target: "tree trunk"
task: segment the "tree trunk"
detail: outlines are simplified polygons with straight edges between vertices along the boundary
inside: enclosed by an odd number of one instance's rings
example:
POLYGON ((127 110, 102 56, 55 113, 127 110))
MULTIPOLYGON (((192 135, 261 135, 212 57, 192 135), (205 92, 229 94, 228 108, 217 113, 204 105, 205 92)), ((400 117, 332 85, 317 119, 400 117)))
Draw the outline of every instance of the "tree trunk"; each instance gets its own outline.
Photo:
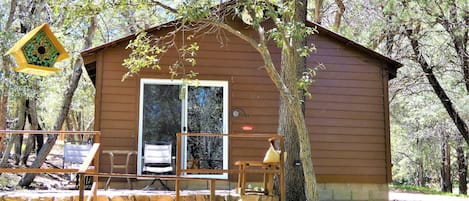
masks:
MULTIPOLYGON (((43 135, 41 134, 29 134, 27 142, 26 147, 23 153, 22 154, 22 162, 25 166, 29 166, 27 164, 27 160, 34 147, 36 147, 36 155, 42 147, 43 145, 43 135)), ((29 98, 26 102, 27 115, 27 119, 30 124, 30 130, 42 130, 42 129, 39 124, 37 114, 36 105, 37 103, 36 98, 29 98)))
MULTIPOLYGON (((256 25, 252 26, 257 30, 259 38, 256 40, 240 32, 229 25, 217 21, 209 20, 201 20, 200 22, 211 24, 227 31, 247 42, 260 54, 264 62, 266 72, 282 96, 283 101, 283 105, 287 107, 287 111, 291 112, 289 115, 295 125, 298 137, 299 145, 299 155, 300 161, 303 171, 304 181, 304 191, 307 201, 317 201, 318 197, 316 181, 312 159, 308 128, 307 128, 303 112, 303 100, 299 93, 299 87, 286 86, 287 85, 277 69, 280 69, 285 70, 293 67, 295 69, 298 64, 299 59, 294 57, 293 52, 296 52, 299 46, 292 45, 291 38, 284 40, 290 36, 283 36, 282 43, 291 47, 282 47, 282 64, 281 68, 276 68, 273 62, 267 43, 265 30, 262 26, 256 25), (291 91, 289 87, 293 87, 294 91, 291 91)), ((299 10, 298 6, 304 7, 307 1, 303 0, 304 1, 295 1, 295 7, 299 10)), ((290 74, 297 78, 296 70, 293 70, 290 74)), ((287 153, 287 159, 292 158, 290 155, 295 153, 287 153)), ((291 20, 283 20, 283 23, 289 23, 291 20)), ((293 164, 286 164, 286 166, 291 165, 295 165, 293 164)), ((287 76, 285 72, 282 76, 287 76)), ((282 18, 286 18, 285 14, 282 18)))
POLYGON ((417 38, 414 36, 418 34, 419 27, 412 29, 408 29, 406 33, 407 37, 410 41, 411 47, 417 60, 417 61, 424 72, 426 77, 440 101, 442 103, 451 119, 458 129, 461 135, 465 140, 469 146, 469 129, 466 123, 462 118, 454 106, 452 100, 448 96, 445 91, 440 84, 433 72, 433 68, 425 59, 420 48, 420 44, 417 38))
POLYGON ((425 187, 426 184, 425 177, 424 165, 422 160, 423 159, 419 158, 415 161, 417 162, 417 185, 423 187, 425 187))
POLYGON ((338 32, 341 24, 341 20, 344 12, 345 12, 345 6, 342 0, 335 0, 336 3, 338 7, 338 9, 336 13, 335 18, 334 24, 332 28, 333 31, 338 32))
MULTIPOLYGON (((74 67, 73 73, 68 87, 64 93, 64 98, 60 112, 58 117, 54 125, 53 130, 60 130, 64 121, 67 116, 71 103, 73 95, 78 85, 82 72, 83 61, 80 56, 75 62, 74 67)), ((47 156, 52 149, 57 139, 58 135, 54 134, 49 134, 46 142, 40 150, 36 159, 31 166, 31 168, 39 168, 44 162, 47 156)), ((27 173, 18 183, 19 186, 29 186, 32 182, 34 180, 35 174, 31 173, 27 173)))
MULTIPOLYGON (((8 96, 6 96, 2 94, 1 96, 0 94, 0 130, 6 130, 7 112, 8 96)), ((4 150, 4 141, 6 137, 4 133, 3 133, 1 134, 0 135, 0 157, 4 150)), ((4 93, 6 91, 5 89, 4 93)))
MULTIPOLYGON (((440 13, 436 18, 438 23, 443 26, 450 37, 453 44, 454 49, 463 73, 463 78, 465 85, 466 89, 466 93, 469 94, 469 54, 467 46, 469 39, 469 19, 468 10, 460 9, 456 2, 457 1, 450 1, 449 6, 449 10, 448 15, 445 13, 440 13), (459 16, 463 16, 460 19, 459 16)), ((467 9, 467 1, 466 3, 466 7, 467 9)))
MULTIPOLYGON (((27 114, 27 99, 28 98, 24 97, 19 98, 20 104, 18 104, 18 114, 17 112, 18 120, 16 127, 15 125, 15 130, 24 130, 27 114)), ((14 159, 15 165, 19 165, 22 152, 23 138, 23 134, 15 134, 13 138, 14 148, 14 159)))
MULTIPOLYGON (((279 121, 279 132, 285 136, 285 147, 287 154, 287 159, 285 163, 285 174, 286 200, 290 200, 294 201, 299 200, 318 200, 316 185, 316 180, 312 160, 309 134, 305 121, 303 103, 303 92, 298 89, 298 82, 306 68, 306 61, 305 57, 301 57, 298 51, 296 51, 296 47, 301 47, 306 45, 306 38, 292 39, 292 45, 283 45, 282 58, 282 66, 284 66, 282 75, 286 86, 293 97, 288 98, 281 96, 280 114, 279 121), (285 48, 291 48, 287 51, 285 48), (303 183, 298 181, 305 181, 303 183)), ((299 22, 306 22, 306 10, 307 0, 299 0, 295 2, 295 15, 292 20, 299 22)))
MULTIPOLYGON (((298 181, 304 181, 305 179, 300 161, 300 148, 298 132, 294 119, 293 112, 289 106, 290 101, 284 97, 280 95, 279 123, 278 132, 285 136, 285 150, 287 153, 287 157, 285 163, 285 176, 285 187, 286 193, 285 198, 292 201, 299 200, 306 200, 304 183, 298 181)), ((282 73, 283 81, 284 79, 286 85, 292 93, 299 94, 297 87, 297 81, 305 70, 306 68, 306 60, 297 54, 291 55, 285 53, 289 51, 282 51, 282 66, 286 67, 282 73)), ((303 8, 296 11, 296 20, 305 22, 306 18, 306 12, 305 7, 298 6, 298 8, 303 8)), ((297 47, 306 45, 303 40, 294 40, 292 46, 297 47)), ((308 3, 305 1, 300 1, 297 3, 308 3)))
MULTIPOLYGON (((21 97, 17 100, 19 101, 19 106, 16 115, 18 118, 18 120, 14 126, 13 130, 18 130, 23 128, 24 127, 25 119, 25 97, 21 97)), ((15 144, 18 140, 19 136, 18 134, 11 134, 5 150, 0 163, 0 167, 7 167, 8 165, 8 160, 10 156, 10 151, 15 144)), ((19 155, 18 157, 18 163, 19 161, 19 155)))
POLYGON ((317 24, 321 24, 321 11, 323 0, 315 0, 314 20, 317 24))
MULTIPOLYGON (((9 57, 5 56, 2 55, 2 61, 3 65, 1 68, 2 73, 4 76, 0 82, 2 86, 0 86, 0 93, 1 91, 0 100, 0 130, 5 130, 6 128, 7 115, 8 97, 8 90, 6 86, 5 88, 5 83, 4 81, 9 79, 9 74, 10 76, 9 70, 11 62, 9 57)), ((10 28, 13 22, 14 16, 16 10, 17 4, 17 0, 11 0, 10 5, 10 9, 7 21, 4 27, 4 31, 7 32, 10 28)), ((4 134, 0 134, 0 152, 5 152, 4 154, 8 151, 3 151, 4 146, 4 141, 6 137, 4 134)))
POLYGON ((452 187, 451 168, 451 162, 450 155, 451 157, 450 151, 449 140, 449 136, 445 134, 444 134, 442 142, 441 150, 442 156, 441 180, 441 188, 442 192, 452 192, 452 187))
POLYGON ((457 155, 458 170, 459 184, 459 194, 467 195, 467 179, 468 163, 466 157, 466 155, 464 151, 462 139, 460 139, 459 141, 458 139, 458 144, 456 149, 457 155))

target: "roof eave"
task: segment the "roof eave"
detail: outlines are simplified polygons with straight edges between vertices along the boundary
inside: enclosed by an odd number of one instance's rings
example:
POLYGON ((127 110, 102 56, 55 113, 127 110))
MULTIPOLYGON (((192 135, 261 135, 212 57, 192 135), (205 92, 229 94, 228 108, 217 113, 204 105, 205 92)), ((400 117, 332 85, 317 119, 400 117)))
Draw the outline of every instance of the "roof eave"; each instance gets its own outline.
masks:
POLYGON ((318 24, 313 22, 308 21, 306 22, 307 26, 316 27, 319 33, 321 34, 325 34, 344 43, 344 44, 352 46, 366 53, 371 55, 376 58, 380 60, 383 60, 387 65, 389 72, 389 79, 396 77, 397 69, 403 66, 404 65, 399 62, 398 62, 393 59, 381 54, 362 45, 341 35, 330 30, 318 24))
MULTIPOLYGON (((318 24, 313 22, 307 21, 306 24, 307 26, 316 27, 319 33, 328 35, 328 36, 340 41, 345 44, 352 46, 357 49, 371 55, 376 58, 385 62, 389 72, 389 79, 396 77, 397 69, 403 66, 403 64, 364 46, 328 29, 318 24)), ((131 40, 136 37, 136 34, 131 34, 126 36, 104 44, 81 51, 81 57, 88 57, 93 55, 99 50, 114 46, 123 42, 131 40)), ((163 24, 158 26, 153 27, 146 30, 144 30, 148 33, 160 30, 166 28, 174 26, 174 24, 179 22, 180 18, 163 24)))

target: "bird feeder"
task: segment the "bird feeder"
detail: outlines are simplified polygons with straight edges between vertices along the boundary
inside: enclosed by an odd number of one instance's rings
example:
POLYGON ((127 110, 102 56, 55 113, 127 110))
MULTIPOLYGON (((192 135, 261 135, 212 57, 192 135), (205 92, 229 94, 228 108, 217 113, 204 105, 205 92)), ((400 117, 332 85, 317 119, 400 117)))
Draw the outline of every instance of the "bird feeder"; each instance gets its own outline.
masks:
POLYGON ((13 54, 17 62, 18 66, 14 71, 42 76, 46 76, 61 70, 53 67, 55 63, 69 57, 68 53, 66 52, 64 48, 51 31, 48 24, 42 24, 41 26, 37 27, 28 33, 15 44, 11 49, 7 51, 5 55, 13 54))

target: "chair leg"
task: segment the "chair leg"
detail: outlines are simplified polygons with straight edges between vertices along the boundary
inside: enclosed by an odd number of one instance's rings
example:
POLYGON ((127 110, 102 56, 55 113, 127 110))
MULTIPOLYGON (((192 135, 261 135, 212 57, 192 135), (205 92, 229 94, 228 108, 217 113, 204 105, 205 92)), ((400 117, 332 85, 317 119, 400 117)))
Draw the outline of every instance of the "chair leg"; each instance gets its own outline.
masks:
POLYGON ((132 190, 133 188, 132 182, 131 182, 130 178, 127 178, 127 181, 129 189, 132 190))
POLYGON ((105 185, 105 190, 108 190, 110 185, 111 177, 108 177, 105 185))
POLYGON ((143 189, 146 190, 150 190, 150 187, 153 186, 157 179, 153 179, 155 180, 152 180, 152 182, 144 187, 143 189))
POLYGON ((153 186, 156 181, 160 181, 159 182, 164 189, 165 187, 165 190, 170 190, 170 188, 165 184, 164 184, 160 178, 156 178, 149 184, 147 185, 142 189, 146 190, 150 190, 150 187, 153 186))
POLYGON ((167 185, 163 183, 161 179, 158 179, 158 180, 162 186, 163 187, 167 190, 169 191, 170 189, 167 185))
POLYGON ((240 177, 240 178, 238 182, 239 190, 240 188, 239 193, 241 195, 245 195, 246 189, 246 171, 245 173, 246 166, 245 164, 241 164, 240 169, 241 169, 239 177, 240 177))
POLYGON ((267 195, 273 195, 273 174, 271 173, 264 173, 264 193, 267 195))

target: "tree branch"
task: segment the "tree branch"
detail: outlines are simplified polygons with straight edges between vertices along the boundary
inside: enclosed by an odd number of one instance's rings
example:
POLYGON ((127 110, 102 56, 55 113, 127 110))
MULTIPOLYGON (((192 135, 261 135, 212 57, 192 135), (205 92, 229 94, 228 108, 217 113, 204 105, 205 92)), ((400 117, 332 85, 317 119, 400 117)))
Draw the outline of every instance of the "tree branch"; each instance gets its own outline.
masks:
POLYGON ((8 30, 11 26, 13 22, 14 16, 15 11, 17 6, 17 0, 12 0, 10 4, 10 10, 9 14, 8 19, 5 26, 5 30, 8 30))
POLYGON ((259 42, 250 37, 235 29, 227 24, 220 22, 209 20, 202 20, 201 22, 207 23, 221 28, 236 36, 245 41, 252 46, 255 50, 259 52, 262 57, 264 61, 266 70, 269 76, 279 90, 282 96, 286 98, 290 101, 294 101, 290 97, 291 92, 286 86, 277 71, 267 46, 264 31, 262 27, 257 30, 259 34, 259 42))
POLYGON ((162 8, 167 10, 175 14, 178 14, 178 11, 175 9, 167 5, 162 3, 159 1, 152 0, 152 3, 154 3, 159 6, 162 7, 162 8))

